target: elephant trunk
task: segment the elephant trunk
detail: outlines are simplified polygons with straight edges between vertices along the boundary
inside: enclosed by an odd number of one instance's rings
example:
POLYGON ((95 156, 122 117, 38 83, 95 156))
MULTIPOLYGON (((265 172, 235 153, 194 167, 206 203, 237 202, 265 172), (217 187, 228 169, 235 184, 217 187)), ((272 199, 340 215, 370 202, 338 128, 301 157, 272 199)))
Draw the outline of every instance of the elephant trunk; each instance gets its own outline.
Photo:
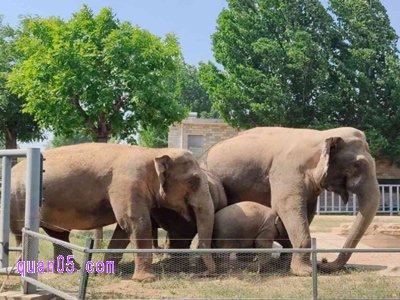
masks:
MULTIPOLYGON (((214 222, 214 206, 208 186, 207 180, 204 181, 205 186, 199 189, 196 194, 191 197, 190 201, 190 205, 192 206, 196 219, 197 228, 198 234, 198 247, 201 248, 210 249, 211 245, 214 222)), ((207 273, 210 274, 214 273, 216 269, 214 261, 212 257, 211 253, 206 253, 202 255, 203 261, 207 268, 207 273)))
MULTIPOLYGON (((359 205, 359 211, 354 222, 351 227, 350 232, 343 247, 344 248, 355 248, 375 216, 378 208, 380 195, 378 183, 375 175, 370 175, 369 177, 356 192, 359 205)), ((328 263, 323 263, 319 266, 321 271, 329 272, 333 272, 338 270, 344 266, 350 258, 352 253, 350 252, 341 252, 335 261, 328 263)))

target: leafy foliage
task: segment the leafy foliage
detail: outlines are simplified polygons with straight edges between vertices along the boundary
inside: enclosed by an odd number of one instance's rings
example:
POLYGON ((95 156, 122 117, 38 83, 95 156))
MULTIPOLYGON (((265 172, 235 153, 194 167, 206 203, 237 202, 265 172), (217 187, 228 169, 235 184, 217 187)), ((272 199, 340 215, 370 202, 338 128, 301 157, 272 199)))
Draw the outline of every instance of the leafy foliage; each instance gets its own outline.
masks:
POLYGON ((137 132, 138 128, 162 124, 167 125, 184 117, 186 111, 177 103, 176 84, 176 73, 181 57, 179 44, 173 35, 167 35, 162 39, 145 30, 117 20, 109 8, 102 9, 98 15, 94 15, 86 5, 67 22, 57 18, 30 18, 23 20, 17 43, 18 49, 23 58, 14 68, 8 84, 14 92, 27 98, 25 111, 32 113, 43 127, 49 127, 54 130, 55 134, 69 136, 76 132, 89 133, 96 141, 107 141, 111 135, 125 138, 137 132))
POLYGON ((140 131, 138 142, 138 145, 145 147, 156 148, 161 148, 168 147, 168 128, 166 127, 150 127, 145 130, 140 131))
POLYGON ((81 133, 77 133, 72 136, 56 135, 55 135, 49 144, 49 147, 58 147, 66 145, 78 144, 82 143, 91 142, 94 140, 91 137, 81 133))
POLYGON ((400 123, 400 65, 396 46, 397 38, 384 8, 379 0, 331 0, 329 12, 316 0, 277 1, 273 0, 228 0, 228 7, 222 11, 217 20, 217 29, 212 38, 215 57, 222 69, 210 63, 200 65, 200 80, 210 96, 214 106, 228 123, 235 127, 246 128, 257 126, 277 126, 328 128, 343 126, 352 126, 366 131, 374 155, 389 156, 393 159, 400 156, 400 139, 398 135, 400 123))
MULTIPOLYGON (((212 107, 212 103, 204 87, 200 83, 198 69, 194 66, 187 64, 182 61, 178 70, 177 86, 178 102, 188 110, 193 112, 197 112, 202 118, 219 118, 220 114, 212 107)), ((162 124, 159 126, 153 126, 140 130, 139 135, 138 144, 142 146, 155 148, 168 147, 168 127, 162 124)), ((136 143, 136 139, 129 142, 132 143, 136 143)))
POLYGON ((17 139, 22 142, 29 142, 33 140, 40 139, 42 135, 41 131, 31 115, 22 112, 22 108, 24 104, 24 98, 18 96, 10 91, 6 86, 7 80, 13 65, 13 64, 20 59, 14 50, 14 43, 15 33, 13 29, 7 25, 3 25, 0 18, 0 147, 13 148, 17 148, 17 139))
POLYGON ((178 84, 180 92, 179 103, 183 105, 193 112, 197 112, 201 117, 208 118, 219 118, 219 113, 213 109, 211 100, 204 87, 200 84, 199 75, 199 71, 195 66, 183 63, 179 71, 179 77, 178 84))
POLYGON ((385 9, 379 0, 364 1, 360 0, 351 1, 337 0, 331 0, 330 10, 338 17, 337 29, 341 38, 341 43, 338 47, 339 51, 338 59, 340 63, 335 75, 339 80, 335 90, 341 94, 341 100, 336 106, 346 108, 347 113, 343 114, 347 119, 343 120, 340 124, 351 125, 365 130, 373 152, 380 156, 388 156, 395 160, 400 160, 400 141, 398 134, 400 127, 400 63, 396 46, 398 37, 391 25, 385 9))
POLYGON ((303 126, 313 123, 316 119, 317 111, 315 103, 322 93, 321 86, 328 75, 329 63, 329 33, 331 29, 332 19, 318 0, 296 0, 292 1, 256 0, 245 1, 229 0, 227 9, 223 10, 218 19, 217 29, 212 38, 216 61, 224 67, 222 72, 209 63, 201 66, 201 80, 212 98, 217 109, 221 113, 225 120, 235 127, 251 127, 259 125, 272 125, 303 126))

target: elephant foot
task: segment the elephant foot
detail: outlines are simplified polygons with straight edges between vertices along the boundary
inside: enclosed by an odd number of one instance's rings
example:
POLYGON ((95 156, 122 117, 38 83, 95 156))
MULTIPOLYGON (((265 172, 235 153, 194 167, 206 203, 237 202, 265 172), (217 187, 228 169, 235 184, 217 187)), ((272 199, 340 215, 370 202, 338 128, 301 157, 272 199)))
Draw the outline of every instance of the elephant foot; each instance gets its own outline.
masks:
POLYGON ((155 275, 152 273, 144 271, 139 271, 141 272, 135 272, 132 278, 132 280, 139 282, 151 282, 155 280, 155 275))
POLYGON ((312 272, 312 267, 309 265, 304 263, 300 264, 293 264, 292 262, 291 266, 291 270, 294 275, 299 276, 305 276, 303 277, 311 276, 312 272))
POLYGON ((321 261, 323 262, 318 263, 318 271, 322 272, 323 273, 328 274, 339 271, 343 266, 333 262, 328 262, 325 260, 321 261))

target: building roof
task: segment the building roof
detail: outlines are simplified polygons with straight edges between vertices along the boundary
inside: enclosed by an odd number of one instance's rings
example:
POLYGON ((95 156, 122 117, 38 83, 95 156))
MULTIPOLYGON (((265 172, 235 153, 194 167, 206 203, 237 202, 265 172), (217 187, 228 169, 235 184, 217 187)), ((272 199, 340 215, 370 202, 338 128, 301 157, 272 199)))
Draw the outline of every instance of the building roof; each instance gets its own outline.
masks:
POLYGON ((197 113, 191 112, 190 114, 189 112, 189 117, 183 120, 179 123, 176 123, 172 126, 176 126, 179 124, 190 124, 209 125, 225 126, 229 126, 228 124, 223 121, 225 120, 219 119, 199 118, 197 117, 197 113))

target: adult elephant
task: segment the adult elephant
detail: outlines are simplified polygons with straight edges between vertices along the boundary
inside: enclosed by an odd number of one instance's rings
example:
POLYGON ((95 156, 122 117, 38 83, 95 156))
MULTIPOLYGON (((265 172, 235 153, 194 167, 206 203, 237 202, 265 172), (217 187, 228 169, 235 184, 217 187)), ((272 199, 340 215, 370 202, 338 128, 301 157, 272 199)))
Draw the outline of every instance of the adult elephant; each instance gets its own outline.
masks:
MULTIPOLYGON (((158 228, 162 228, 167 232, 168 236, 166 248, 177 249, 189 249, 192 241, 198 231, 198 228, 194 210, 190 208, 189 211, 191 218, 184 218, 174 210, 164 207, 154 207, 151 211, 153 234, 153 242, 155 247, 158 247, 157 238, 158 240, 158 228)), ((213 213, 210 217, 214 218, 214 213, 227 206, 227 201, 224 189, 220 180, 215 175, 208 171, 203 170, 206 176, 209 190, 213 204, 213 213)), ((113 248, 121 249, 125 249, 130 242, 126 232, 117 224, 114 234, 111 241, 113 248)), ((188 256, 181 253, 175 255, 173 253, 169 265, 171 270, 182 271, 187 269, 188 265, 182 258, 188 258, 188 256)), ((105 261, 113 260, 118 265, 122 258, 122 254, 107 254, 105 257, 105 261)))
MULTIPOLYGON (((41 225, 50 235, 67 241, 70 229, 89 230, 118 222, 114 238, 123 231, 129 234, 131 243, 140 249, 152 247, 151 209, 161 207, 171 209, 187 220, 194 217, 198 226, 199 248, 210 248, 214 218, 214 210, 206 175, 190 152, 179 149, 150 149, 126 145, 92 143, 61 147, 44 151, 44 200, 40 212, 41 225)), ((12 168, 11 207, 11 229, 14 234, 19 235, 23 225, 25 200, 25 174, 26 164, 24 160, 12 168)), ((151 266, 152 254, 135 255, 135 268, 133 279, 141 281, 154 278, 151 266)), ((210 274, 216 270, 211 254, 203 255, 203 260, 210 274)), ((117 241, 113 240, 108 247, 112 248, 117 241)))
MULTIPOLYGON (((346 204, 350 193, 356 193, 359 205, 359 211, 343 248, 354 248, 357 244, 376 214, 379 200, 379 192, 374 159, 371 157, 364 133, 354 128, 339 128, 322 131, 307 129, 296 129, 276 127, 260 127, 243 132, 237 136, 222 142, 212 147, 203 159, 205 166, 222 180, 227 196, 229 204, 248 200, 255 201, 274 208, 282 220, 294 248, 310 248, 310 235, 309 226, 315 214, 318 195, 325 189, 338 193, 346 204)), ((307 275, 311 273, 310 254, 293 254, 291 265, 292 272, 298 275, 307 275)), ((335 261, 321 265, 320 268, 325 271, 332 271, 340 269, 350 259, 351 253, 340 253, 335 261)))
MULTIPOLYGON (((167 231, 168 235, 168 248, 175 249, 181 249, 189 248, 191 243, 197 232, 197 226, 195 218, 188 220, 178 215, 175 211, 165 208, 157 208, 152 210, 152 216, 155 222, 155 224, 167 231)), ((225 192, 221 182, 215 175, 208 171, 204 170, 206 176, 211 197, 213 202, 214 213, 227 206, 227 200, 225 192)))

